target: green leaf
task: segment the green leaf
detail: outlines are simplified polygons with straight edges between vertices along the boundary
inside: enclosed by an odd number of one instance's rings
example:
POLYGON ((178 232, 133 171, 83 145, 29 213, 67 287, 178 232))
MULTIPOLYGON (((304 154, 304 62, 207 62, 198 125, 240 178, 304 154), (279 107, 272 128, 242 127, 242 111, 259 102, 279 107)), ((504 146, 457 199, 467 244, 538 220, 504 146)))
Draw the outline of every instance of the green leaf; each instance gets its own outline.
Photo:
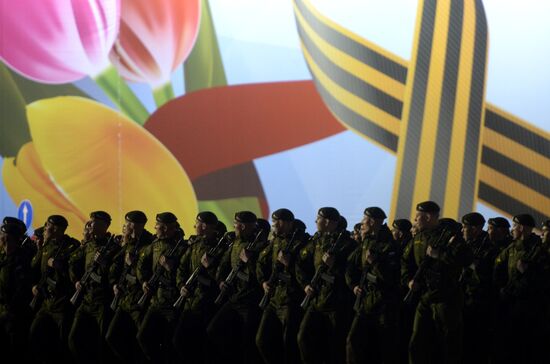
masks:
POLYGON ((232 230, 231 228, 233 224, 235 212, 246 210, 254 212, 258 216, 262 216, 261 208, 258 199, 255 197, 242 197, 240 198, 236 198, 217 200, 208 200, 198 201, 199 211, 210 211, 216 214, 219 220, 223 222, 227 226, 228 230, 232 230))
POLYGON ((216 33, 209 6, 208 0, 201 0, 201 18, 199 31, 196 42, 192 51, 184 65, 185 81, 185 87, 187 93, 201 89, 227 85, 227 81, 220 52, 216 33))
POLYGON ((24 99, 18 88, 16 83, 11 73, 3 63, 0 63, 0 88, 2 91, 0 98, 0 105, 1 109, 0 118, 0 155, 3 157, 15 157, 21 146, 31 140, 26 115, 26 104, 24 99))

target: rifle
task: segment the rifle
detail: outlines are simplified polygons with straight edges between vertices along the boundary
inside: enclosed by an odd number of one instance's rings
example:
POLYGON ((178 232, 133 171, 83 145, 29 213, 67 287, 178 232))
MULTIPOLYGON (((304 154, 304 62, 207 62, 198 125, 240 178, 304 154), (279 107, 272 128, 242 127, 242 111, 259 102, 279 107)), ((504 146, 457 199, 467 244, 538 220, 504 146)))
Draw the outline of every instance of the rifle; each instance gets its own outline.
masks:
POLYGON ((470 280, 475 269, 476 265, 476 261, 481 253, 483 248, 488 240, 489 236, 487 233, 482 240, 481 242, 473 253, 473 258, 474 262, 471 266, 463 268, 461 274, 459 278, 459 282, 462 286, 466 282, 470 280), (472 267, 473 264, 473 269, 472 267))
MULTIPOLYGON (((135 261, 133 264, 129 265, 124 262, 124 268, 117 284, 118 290, 116 294, 115 294, 111 303, 110 308, 114 311, 116 310, 119 304, 121 297, 121 291, 127 282, 127 276, 135 265, 135 261)), ((142 232, 136 241, 134 248, 129 254, 130 254, 135 258, 137 255, 139 248, 141 247, 139 243, 141 238, 142 232)))
MULTIPOLYGON (((315 291, 319 290, 321 285, 321 281, 324 275, 328 269, 328 265, 322 263, 317 269, 310 283, 310 285, 315 291)), ((337 252, 338 244, 344 233, 342 230, 338 236, 335 241, 326 252, 329 255, 333 255, 337 252)), ((314 293, 310 293, 312 294, 307 294, 303 300, 300 305, 304 310, 308 307, 310 302, 314 295, 314 293)))
MULTIPOLYGON (((47 297, 46 287, 50 279, 49 276, 55 269, 47 265, 45 270, 42 274, 41 278, 37 285, 38 292, 32 299, 29 305, 32 311, 34 311, 37 305, 40 296, 47 297)), ((58 258, 61 252, 65 246, 65 239, 58 248, 55 253, 52 257, 54 260, 58 258)))
MULTIPOLYGON (((199 280, 199 276, 207 269, 200 263, 187 280, 184 286, 189 293, 194 290, 199 280)), ((212 247, 206 252, 206 256, 210 258, 218 259, 219 257, 224 251, 222 248, 225 240, 229 240, 231 245, 231 242, 228 237, 232 234, 228 232, 221 237, 216 245, 212 247)), ((180 294, 179 298, 176 301, 173 306, 174 308, 179 309, 185 301, 189 296, 189 294, 180 294)))
POLYGON ((359 287, 361 288, 362 292, 356 296, 353 308, 355 312, 359 313, 363 307, 363 299, 366 293, 365 292, 370 286, 372 284, 376 284, 377 279, 376 275, 370 273, 370 268, 376 264, 381 258, 382 252, 379 246, 378 238, 370 249, 373 255, 372 263, 365 262, 359 283, 359 287))
MULTIPOLYGON (((150 296, 151 297, 155 293, 158 288, 160 278, 161 278, 164 269, 157 260, 154 272, 151 278, 148 280, 149 290, 143 293, 137 303, 141 307, 143 307, 150 296)), ((174 255, 177 251, 177 250, 184 239, 184 234, 178 241, 169 251, 167 255, 162 254, 166 257, 170 257, 174 255)))
POLYGON ((111 245, 115 243, 115 235, 110 235, 110 236, 106 244, 98 249, 99 256, 91 262, 83 275, 80 280, 81 286, 77 289, 73 295, 70 300, 71 304, 76 305, 77 301, 80 296, 82 289, 90 283, 90 279, 92 279, 92 276, 100 265, 100 262, 109 251, 111 245))
MULTIPOLYGON (((265 293, 264 294, 258 306, 263 310, 267 307, 271 299, 274 294, 275 286, 279 278, 280 273, 284 270, 284 266, 281 262, 276 262, 273 267, 271 275, 266 283, 271 287, 270 291, 265 293)), ((286 249, 280 251, 285 255, 294 252, 294 250, 292 246, 296 236, 299 230, 297 228, 293 233, 289 242, 286 249)))
MULTIPOLYGON (((225 282, 226 286, 222 286, 220 292, 215 301, 215 304, 220 304, 228 293, 229 289, 233 287, 234 282, 238 275, 245 267, 246 263, 241 260, 239 260, 235 267, 231 271, 228 275, 224 282, 225 282)), ((253 251, 255 250, 261 236, 264 230, 260 230, 255 237, 253 241, 248 244, 245 248, 246 251, 253 251)))
MULTIPOLYGON (((417 284, 423 279, 429 265, 432 261, 431 256, 430 258, 427 254, 424 259, 418 268, 412 280, 417 284)), ((443 244, 443 240, 449 231, 455 232, 450 226, 449 228, 444 228, 441 234, 435 243, 431 244, 431 248, 437 249, 443 244)), ((413 288, 409 290, 405 297, 404 296, 403 302, 407 304, 411 304, 413 302, 417 292, 419 291, 418 285, 417 288, 413 288)))

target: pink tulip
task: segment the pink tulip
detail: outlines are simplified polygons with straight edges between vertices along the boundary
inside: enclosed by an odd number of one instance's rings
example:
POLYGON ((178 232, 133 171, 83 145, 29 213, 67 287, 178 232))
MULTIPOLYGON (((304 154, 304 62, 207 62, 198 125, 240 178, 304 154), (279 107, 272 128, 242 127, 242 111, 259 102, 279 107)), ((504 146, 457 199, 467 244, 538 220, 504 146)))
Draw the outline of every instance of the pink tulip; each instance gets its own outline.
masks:
POLYGON ((111 59, 121 75, 127 80, 137 82, 145 82, 151 85, 154 90, 169 82, 171 73, 187 58, 193 46, 197 36, 199 26, 201 0, 122 0, 121 24, 119 36, 111 53, 111 59))
POLYGON ((108 54, 113 45, 119 29, 120 7, 120 0, 1 0, 0 20, 1 28, 0 38, 2 42, 0 49, 0 58, 9 66, 26 77, 44 83, 63 83, 72 82, 87 75, 96 76, 109 66, 108 54))

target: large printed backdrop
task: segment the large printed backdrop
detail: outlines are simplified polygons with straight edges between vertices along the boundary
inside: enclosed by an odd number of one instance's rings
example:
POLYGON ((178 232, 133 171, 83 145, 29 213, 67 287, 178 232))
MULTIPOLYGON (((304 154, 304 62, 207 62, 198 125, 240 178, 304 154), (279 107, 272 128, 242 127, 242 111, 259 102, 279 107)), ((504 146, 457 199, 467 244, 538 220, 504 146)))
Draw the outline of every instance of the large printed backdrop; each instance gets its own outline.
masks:
POLYGON ((234 210, 249 209, 266 218, 270 210, 284 206, 292 209, 312 229, 317 207, 334 205, 354 224, 367 205, 378 205, 391 212, 391 217, 410 217, 416 201, 431 198, 442 203, 445 215, 455 218, 476 208, 490 216, 528 211, 541 220, 550 215, 550 103, 550 71, 542 65, 549 55, 550 28, 541 17, 547 5, 532 1, 522 5, 523 16, 514 13, 517 9, 478 0, 361 2, 308 0, 280 1, 133 0, 79 1, 60 0, 45 2, 2 0, 0 148, 2 173, 0 214, 19 216, 35 229, 49 214, 60 213, 68 217, 70 233, 79 236, 86 217, 92 210, 107 210, 113 217, 113 231, 119 231, 126 211, 140 208, 153 220, 157 212, 172 210, 190 232, 197 210, 210 209, 231 225, 234 210), (509 19, 522 20, 525 26, 512 29, 506 25, 509 19))

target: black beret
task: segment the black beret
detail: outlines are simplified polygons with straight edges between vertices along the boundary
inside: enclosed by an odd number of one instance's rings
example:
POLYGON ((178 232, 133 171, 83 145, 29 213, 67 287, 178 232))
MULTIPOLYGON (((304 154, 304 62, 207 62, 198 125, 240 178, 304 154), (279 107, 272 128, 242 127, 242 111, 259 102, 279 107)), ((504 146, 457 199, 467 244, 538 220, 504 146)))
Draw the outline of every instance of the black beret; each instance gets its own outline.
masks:
POLYGON ((6 234, 10 235, 14 235, 19 237, 22 235, 20 226, 18 224, 10 223, 6 223, 8 224, 4 224, 0 227, 0 231, 1 231, 6 234))
POLYGON ((502 217, 496 217, 494 218, 490 218, 488 221, 488 225, 491 225, 498 228, 510 228, 510 224, 507 219, 506 219, 502 217))
POLYGON ((44 227, 40 227, 36 229, 35 229, 33 233, 33 235, 39 238, 43 238, 44 231, 44 227))
POLYGON ((361 228, 362 224, 360 223, 356 223, 354 226, 354 230, 359 231, 361 228))
POLYGON ((472 213, 465 214, 462 218, 462 222, 464 225, 479 226, 483 226, 485 223, 485 218, 480 213, 476 212, 470 212, 472 213))
POLYGON ((65 228, 68 226, 68 222, 66 218, 60 215, 52 215, 48 217, 47 221, 52 224, 56 226, 61 226, 59 227, 65 228))
POLYGON ((107 212, 103 211, 95 211, 90 214, 90 218, 92 218, 102 220, 109 223, 111 222, 111 217, 107 212))
POLYGON ((440 212, 440 208, 438 204, 433 201, 423 201, 425 202, 418 203, 416 207, 416 210, 421 212, 432 213, 438 213, 440 212))
POLYGON ((201 222, 210 225, 214 225, 218 223, 218 219, 216 215, 212 212, 208 211, 203 211, 205 212, 201 212, 197 215, 196 219, 201 222))
POLYGON ((130 222, 138 224, 145 224, 148 220, 144 212, 137 210, 136 210, 128 212, 125 216, 125 219, 130 222))
POLYGON ((549 229, 550 229, 550 220, 547 220, 543 222, 542 225, 543 229, 545 227, 549 229))
POLYGON ((535 227, 536 225, 535 219, 534 219, 532 215, 528 214, 520 214, 513 217, 513 221, 518 224, 530 227, 535 227))
POLYGON ((294 215, 290 210, 285 208, 282 208, 277 210, 272 213, 272 219, 280 220, 285 221, 293 221, 294 219, 294 215))
POLYGON ((257 219, 256 215, 253 212, 249 211, 242 211, 235 213, 234 219, 238 222, 243 223, 256 223, 257 219))
POLYGON ((269 233, 271 229, 271 226, 268 221, 262 218, 258 218, 256 222, 258 228, 266 232, 267 233, 269 233))
POLYGON ((409 220, 405 219, 398 219, 393 221, 392 227, 397 229, 401 231, 408 232, 410 231, 412 227, 412 223, 409 220))
POLYGON ((381 208, 377 207, 373 206, 375 207, 369 207, 364 210, 364 215, 368 216, 374 219, 384 219, 387 217, 385 213, 381 208))
POLYGON ((221 221, 219 219, 216 224, 216 230, 221 236, 221 234, 225 234, 227 232, 227 228, 225 224, 221 221))
POLYGON ((164 212, 156 215, 156 221, 160 223, 168 224, 175 223, 177 222, 177 218, 173 213, 169 212, 164 212))
POLYGON ((336 208, 330 207, 323 207, 318 210, 318 215, 329 220, 338 222, 340 218, 340 214, 336 208))
POLYGON ((19 219, 14 217, 6 216, 3 220, 3 224, 10 224, 18 226, 20 230, 20 233, 23 234, 26 232, 27 228, 25 224, 22 220, 19 219))
POLYGON ((339 231, 345 230, 347 228, 348 224, 347 219, 345 217, 341 216, 340 217, 338 221, 337 228, 335 228, 339 231))
POLYGON ((293 222, 294 231, 295 230, 304 231, 306 230, 306 226, 304 222, 303 221, 299 219, 295 219, 293 222))

